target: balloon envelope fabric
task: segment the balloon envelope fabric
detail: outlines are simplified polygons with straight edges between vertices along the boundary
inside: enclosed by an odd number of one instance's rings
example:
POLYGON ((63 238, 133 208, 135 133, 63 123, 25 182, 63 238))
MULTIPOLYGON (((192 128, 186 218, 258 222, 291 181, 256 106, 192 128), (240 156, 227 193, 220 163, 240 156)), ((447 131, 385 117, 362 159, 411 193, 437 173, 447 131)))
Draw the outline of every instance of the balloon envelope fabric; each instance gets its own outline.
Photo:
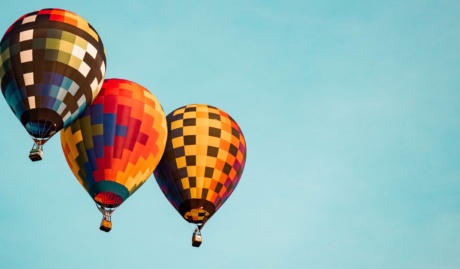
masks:
POLYGON ((94 101, 75 122, 61 132, 61 145, 68 164, 77 179, 99 206, 113 208, 117 207, 131 195, 147 180, 157 165, 164 151, 167 135, 166 119, 162 108, 156 97, 143 87, 131 81, 120 79, 106 79, 100 93, 94 101))
POLYGON ((71 12, 60 9, 42 9, 23 16, 10 26, 0 42, 0 83, 3 94, 12 111, 21 122, 30 135, 37 139, 49 138, 55 133, 75 120, 98 94, 104 79, 106 68, 106 58, 102 41, 93 27, 81 17, 71 12))
POLYGON ((229 197, 239 182, 245 165, 246 153, 246 143, 242 131, 235 121, 225 112, 213 106, 202 104, 194 104, 179 108, 167 115, 168 129, 168 137, 165 152, 154 174, 161 189, 174 208, 189 222, 203 225, 222 205, 229 197))

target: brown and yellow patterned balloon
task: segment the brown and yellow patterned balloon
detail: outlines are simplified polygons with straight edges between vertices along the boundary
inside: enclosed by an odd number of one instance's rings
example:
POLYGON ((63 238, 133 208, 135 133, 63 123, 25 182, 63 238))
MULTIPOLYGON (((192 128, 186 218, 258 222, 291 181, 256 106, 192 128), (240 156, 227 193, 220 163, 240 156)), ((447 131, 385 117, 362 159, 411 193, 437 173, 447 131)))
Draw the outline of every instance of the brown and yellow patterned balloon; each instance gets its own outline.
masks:
POLYGON ((218 108, 203 104, 193 104, 176 109, 167 116, 168 130, 168 137, 165 152, 154 173, 156 179, 162 191, 173 206, 188 222, 203 225, 223 204, 229 197, 239 182, 245 165, 246 155, 246 141, 238 124, 225 112, 218 108))

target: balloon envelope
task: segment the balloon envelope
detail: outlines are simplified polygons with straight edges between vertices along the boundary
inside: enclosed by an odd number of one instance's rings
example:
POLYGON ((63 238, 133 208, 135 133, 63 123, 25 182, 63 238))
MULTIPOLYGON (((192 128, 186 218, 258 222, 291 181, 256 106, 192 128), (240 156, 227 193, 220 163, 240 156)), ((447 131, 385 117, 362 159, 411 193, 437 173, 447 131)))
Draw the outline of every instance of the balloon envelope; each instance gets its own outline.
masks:
POLYGON ((0 83, 2 91, 8 105, 30 135, 36 140, 43 140, 42 144, 54 134, 69 124, 81 114, 97 95, 105 76, 106 60, 103 44, 99 36, 93 27, 81 17, 71 12, 59 9, 42 9, 23 16, 10 26, 0 42, 0 83))
POLYGON ((77 179, 98 205, 103 207, 116 208, 138 189, 149 177, 157 165, 164 151, 167 135, 166 119, 162 108, 155 96, 142 86, 131 81, 120 79, 106 79, 103 85, 101 91, 94 101, 77 120, 61 131, 61 145, 68 164, 77 179))
POLYGON ((166 197, 183 218, 189 222, 203 225, 223 204, 229 197, 239 182, 245 165, 246 155, 246 143, 242 132, 239 126, 227 113, 213 106, 202 104, 195 104, 179 108, 167 115, 168 129, 168 138, 164 155, 154 173, 157 182, 166 197))

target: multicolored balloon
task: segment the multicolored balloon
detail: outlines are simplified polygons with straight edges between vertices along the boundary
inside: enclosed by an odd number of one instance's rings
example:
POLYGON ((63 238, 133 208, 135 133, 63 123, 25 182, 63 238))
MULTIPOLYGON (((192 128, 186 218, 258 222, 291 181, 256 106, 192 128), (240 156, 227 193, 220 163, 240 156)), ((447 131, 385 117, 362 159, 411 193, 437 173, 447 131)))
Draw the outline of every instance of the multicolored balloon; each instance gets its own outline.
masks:
POLYGON ((0 42, 0 83, 3 95, 11 109, 34 140, 37 147, 42 147, 45 142, 61 129, 67 126, 81 114, 88 105, 92 102, 99 92, 105 76, 106 66, 106 58, 103 44, 98 34, 92 26, 82 18, 74 13, 60 9, 42 9, 23 16, 10 26, 0 42))
POLYGON ((245 165, 246 155, 246 142, 240 127, 227 113, 213 106, 202 104, 193 104, 176 109, 167 116, 168 128, 168 138, 164 155, 154 173, 156 180, 165 196, 173 206, 186 221, 197 224, 198 228, 196 232, 200 231, 203 226, 224 203, 229 197, 239 182, 245 165))
POLYGON ((74 175, 96 203, 104 217, 101 226, 101 230, 110 231, 111 227, 110 219, 112 212, 137 190, 151 175, 156 167, 164 151, 167 137, 167 130, 165 114, 159 102, 153 94, 143 87, 131 81, 120 79, 107 79, 102 86, 101 92, 83 114, 61 132, 61 145, 68 164, 74 175))

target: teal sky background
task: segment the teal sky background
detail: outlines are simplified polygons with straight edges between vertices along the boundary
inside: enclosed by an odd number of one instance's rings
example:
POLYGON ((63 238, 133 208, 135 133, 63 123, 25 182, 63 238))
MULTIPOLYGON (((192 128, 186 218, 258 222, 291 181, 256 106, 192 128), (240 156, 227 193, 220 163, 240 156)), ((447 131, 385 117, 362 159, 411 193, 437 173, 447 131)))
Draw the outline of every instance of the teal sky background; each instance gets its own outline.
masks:
POLYGON ((75 12, 92 24, 103 40, 107 56, 107 78, 125 78, 145 86, 159 99, 166 113, 186 104, 204 103, 216 106, 227 112, 238 122, 246 137, 248 148, 247 164, 241 180, 230 199, 203 228, 203 243, 199 249, 191 246, 192 226, 182 219, 162 194, 153 176, 113 214, 113 230, 107 234, 99 230, 101 215, 90 197, 79 184, 66 164, 57 135, 46 144, 44 161, 33 163, 27 157, 33 143, 4 100, 0 100, 1 129, 0 136, 0 268, 226 268, 403 269, 460 269, 460 88, 460 2, 443 0, 371 1, 179 1, 4 1, 0 23, 0 31, 4 31, 24 13, 54 6, 75 12))

